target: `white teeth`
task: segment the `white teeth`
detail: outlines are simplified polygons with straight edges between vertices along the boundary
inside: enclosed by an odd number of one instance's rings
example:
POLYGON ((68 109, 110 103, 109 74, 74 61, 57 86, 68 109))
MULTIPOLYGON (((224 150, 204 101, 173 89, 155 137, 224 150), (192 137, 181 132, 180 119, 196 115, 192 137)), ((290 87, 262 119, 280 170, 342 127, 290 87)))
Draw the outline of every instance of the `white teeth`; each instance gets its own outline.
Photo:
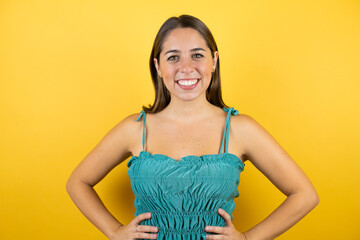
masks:
POLYGON ((179 80, 178 83, 183 86, 189 86, 193 85, 197 83, 198 79, 194 79, 196 80, 179 80))

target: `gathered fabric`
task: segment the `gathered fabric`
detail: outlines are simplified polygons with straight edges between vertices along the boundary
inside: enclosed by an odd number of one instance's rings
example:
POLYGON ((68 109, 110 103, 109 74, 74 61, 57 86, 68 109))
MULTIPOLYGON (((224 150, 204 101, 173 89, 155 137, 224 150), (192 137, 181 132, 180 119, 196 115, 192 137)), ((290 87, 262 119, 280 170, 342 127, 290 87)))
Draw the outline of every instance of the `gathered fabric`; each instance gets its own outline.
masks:
POLYGON ((146 113, 142 110, 137 121, 143 118, 143 149, 138 156, 133 156, 127 163, 131 186, 135 196, 134 205, 136 209, 135 216, 147 212, 152 212, 152 217, 141 222, 140 225, 158 226, 157 239, 165 240, 199 240, 206 239, 206 235, 211 233, 205 232, 205 226, 225 226, 225 220, 216 212, 220 207, 227 212, 233 220, 232 212, 235 208, 234 198, 239 196, 238 187, 240 179, 240 174, 244 169, 244 164, 237 156, 228 152, 228 139, 230 124, 230 116, 239 113, 232 108, 223 108, 224 111, 228 112, 226 120, 220 153, 198 156, 190 155, 177 160, 162 154, 151 154, 145 150, 145 125, 146 113))

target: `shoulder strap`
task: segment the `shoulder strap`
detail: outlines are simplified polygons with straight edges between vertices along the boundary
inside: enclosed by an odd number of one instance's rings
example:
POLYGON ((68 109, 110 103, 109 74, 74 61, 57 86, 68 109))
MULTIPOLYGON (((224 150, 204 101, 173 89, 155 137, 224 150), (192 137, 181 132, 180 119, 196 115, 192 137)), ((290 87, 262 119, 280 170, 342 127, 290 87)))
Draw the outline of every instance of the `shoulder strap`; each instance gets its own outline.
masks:
POLYGON ((221 153, 224 147, 224 141, 225 143, 225 150, 224 152, 227 153, 228 151, 229 134, 230 124, 230 120, 231 114, 236 115, 238 114, 238 111, 233 108, 225 108, 224 106, 223 110, 226 112, 228 112, 226 119, 223 136, 219 154, 221 153), (225 137, 226 139, 226 143, 225 141, 225 137))
POLYGON ((139 121, 141 118, 142 116, 143 120, 143 131, 142 142, 143 152, 145 148, 145 125, 146 117, 146 113, 143 109, 140 113, 140 114, 136 121, 139 121))

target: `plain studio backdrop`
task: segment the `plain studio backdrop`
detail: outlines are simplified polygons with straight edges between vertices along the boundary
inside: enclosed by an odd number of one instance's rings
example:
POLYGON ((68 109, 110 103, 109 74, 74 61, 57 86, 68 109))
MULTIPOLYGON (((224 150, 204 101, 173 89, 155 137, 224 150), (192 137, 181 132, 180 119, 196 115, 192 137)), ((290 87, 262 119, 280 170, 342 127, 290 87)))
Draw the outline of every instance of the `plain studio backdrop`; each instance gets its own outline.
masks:
MULTIPOLYGON (((358 145, 360 141, 360 70, 360 2, 355 0, 301 1, 262 0, 244 1, 195 1, 191 0, 173 1, 133 1, 67 0, 63 1, 41 0, 0 0, 0 162, 0 240, 27 239, 45 240, 83 239, 92 240, 107 239, 78 210, 66 192, 65 184, 73 169, 113 126, 130 114, 140 112, 142 105, 152 103, 154 98, 148 63, 153 41, 162 23, 169 17, 190 14, 203 20, 213 33, 219 48, 224 101, 242 113, 250 115, 269 131, 272 135, 309 176, 319 193, 320 203, 311 213, 278 239, 304 240, 337 239, 359 240, 360 187, 360 151, 358 145)), ((239 231, 244 231, 258 223, 280 204, 285 198, 249 161, 241 175, 233 222, 239 231)), ((134 196, 131 189, 125 160, 105 177, 95 188, 108 208, 120 222, 127 224, 134 216, 134 196)))

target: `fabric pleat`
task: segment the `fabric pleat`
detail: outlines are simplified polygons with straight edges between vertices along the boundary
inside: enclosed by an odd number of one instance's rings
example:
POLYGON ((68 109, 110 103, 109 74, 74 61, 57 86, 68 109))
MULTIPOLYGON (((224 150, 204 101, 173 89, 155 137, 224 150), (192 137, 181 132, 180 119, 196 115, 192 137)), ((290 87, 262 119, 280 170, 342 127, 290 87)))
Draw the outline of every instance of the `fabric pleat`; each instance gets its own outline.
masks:
POLYGON ((238 189, 240 173, 244 170, 244 165, 240 159, 235 155, 228 153, 205 155, 200 157, 194 156, 187 156, 178 161, 164 155, 158 154, 153 155, 143 150, 138 156, 133 156, 127 163, 129 176, 131 181, 131 186, 135 196, 135 200, 134 204, 136 209, 135 216, 147 212, 152 212, 152 217, 141 222, 141 225, 157 226, 159 230, 157 239, 166 240, 200 240, 206 238, 205 226, 225 226, 225 221, 217 212, 218 208, 222 208, 232 217, 232 213, 235 207, 234 198, 239 196, 238 189))

